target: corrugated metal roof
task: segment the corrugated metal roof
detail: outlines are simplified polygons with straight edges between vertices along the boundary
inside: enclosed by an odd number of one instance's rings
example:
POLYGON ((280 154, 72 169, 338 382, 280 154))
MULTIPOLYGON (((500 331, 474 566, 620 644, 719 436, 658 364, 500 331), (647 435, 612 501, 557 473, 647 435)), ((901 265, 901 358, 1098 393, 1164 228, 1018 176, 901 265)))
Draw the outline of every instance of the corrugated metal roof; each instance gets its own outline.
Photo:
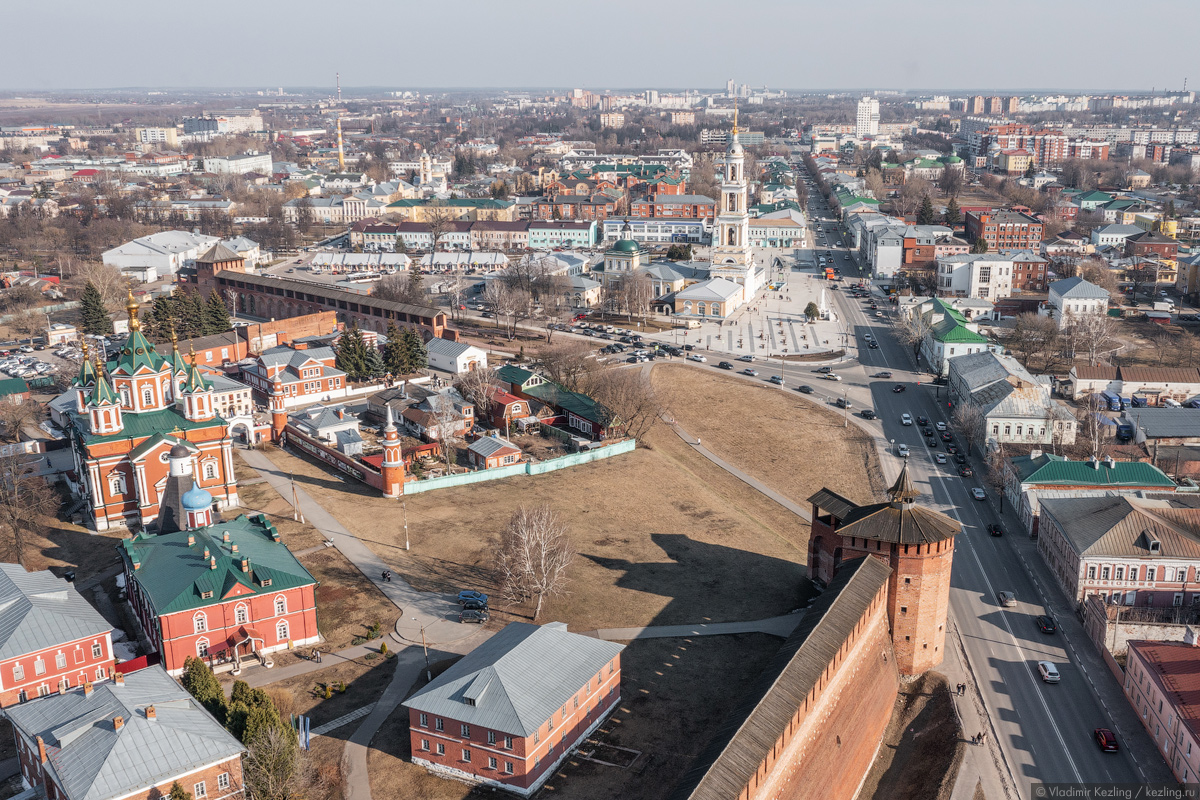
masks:
POLYGON ((470 445, 467 449, 485 458, 505 450, 511 450, 519 453, 519 448, 497 437, 491 436, 487 436, 479 439, 470 445))
POLYGON ((1134 408, 1125 412, 1125 418, 1143 430, 1148 438, 1165 438, 1200 437, 1200 409, 1186 408, 1134 408))
POLYGON ((0 660, 12 658, 86 637, 106 634, 113 628, 66 580, 58 578, 48 571, 27 572, 18 564, 2 563, 0 567, 0 660))
POLYGON ((1111 366, 1099 366, 1077 365, 1072 368, 1071 372, 1074 377, 1079 380, 1100 380, 1113 381, 1118 378, 1118 368, 1111 366))
POLYGON ((126 676, 123 687, 110 682, 97 685, 88 697, 81 688, 62 695, 53 695, 6 709, 7 714, 19 731, 31 740, 40 735, 46 743, 50 770, 71 800, 106 800, 132 794, 208 764, 237 757, 245 748, 159 666, 143 669, 126 676), (147 720, 145 709, 153 704, 157 718, 147 720), (121 715, 125 724, 115 731, 113 718, 121 715))
POLYGON ((1150 557, 1150 541, 1159 540, 1162 552, 1155 554, 1155 558, 1170 557, 1200 558, 1200 497, 1178 495, 1167 499, 1137 499, 1126 496, 1044 499, 1040 503, 1041 514, 1052 518, 1077 553, 1090 556, 1150 557))
POLYGON ((764 671, 750 685, 742 701, 695 760, 670 796, 670 800, 729 800, 738 796, 786 730, 792 719, 874 599, 891 577, 890 567, 870 557, 844 563, 829 585, 808 610, 797 628, 786 641, 764 671))
POLYGON ((1148 641, 1128 641, 1128 649, 1141 657, 1150 670, 1157 674, 1159 682, 1166 691, 1176 713, 1194 734, 1200 734, 1200 648, 1184 642, 1148 641))
POLYGON ((1038 456, 1023 456, 1011 458, 1011 463, 1022 483, 1060 485, 1099 486, 1129 486, 1174 488, 1176 484, 1160 470, 1149 463, 1121 461, 1105 462, 1073 461, 1061 456, 1045 453, 1038 456))
POLYGON ((524 737, 531 736, 557 711, 563 708, 601 669, 624 649, 622 645, 568 632, 562 623, 551 623, 543 626, 514 622, 502 629, 404 702, 410 708, 487 729, 524 737))
POLYGON ((450 358, 457 358, 472 349, 477 349, 472 345, 462 342, 453 342, 447 339, 435 337, 424 343, 428 354, 434 354, 450 358))
POLYGON ((1196 368, 1174 368, 1123 366, 1119 369, 1122 381, 1156 384, 1200 384, 1200 371, 1196 368))

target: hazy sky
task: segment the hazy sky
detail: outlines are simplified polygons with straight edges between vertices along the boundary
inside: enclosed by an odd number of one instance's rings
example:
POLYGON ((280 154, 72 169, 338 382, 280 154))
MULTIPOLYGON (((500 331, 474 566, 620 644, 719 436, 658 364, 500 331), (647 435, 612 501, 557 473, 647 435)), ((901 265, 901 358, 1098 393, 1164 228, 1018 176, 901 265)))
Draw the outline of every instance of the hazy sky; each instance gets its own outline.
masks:
POLYGON ((1198 0, 925 0, 916 3, 893 0, 611 0, 607 2, 520 0, 273 0, 206 0, 190 3, 132 0, 103 3, 92 0, 7 0, 2 7, 6 27, 0 89, 331 86, 338 70, 344 87, 646 87, 714 89, 730 78, 756 86, 799 89, 1150 89, 1200 85, 1200 64, 1194 43, 1200 15, 1198 0))

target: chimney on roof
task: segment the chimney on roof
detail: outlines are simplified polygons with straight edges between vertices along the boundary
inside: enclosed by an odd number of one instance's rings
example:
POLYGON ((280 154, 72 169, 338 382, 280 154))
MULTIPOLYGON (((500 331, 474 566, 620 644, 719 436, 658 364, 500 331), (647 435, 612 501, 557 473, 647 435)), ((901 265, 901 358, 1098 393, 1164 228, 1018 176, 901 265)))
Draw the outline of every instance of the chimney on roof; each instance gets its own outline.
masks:
POLYGON ((114 731, 118 731, 122 728, 124 724, 124 720, 122 716, 118 715, 113 718, 114 731))
POLYGON ((241 570, 244 574, 249 572, 249 559, 244 557, 241 560, 241 570))
POLYGON ((1115 468, 1115 461, 1110 454, 1104 460, 1106 466, 1110 469, 1115 468))
POLYGON ((228 530, 224 530, 223 533, 223 539, 222 539, 224 543, 229 543, 231 540, 230 534, 228 530))
POLYGON ((204 558, 207 559, 210 557, 210 551, 208 547, 206 546, 204 550, 204 558))
POLYGON ((83 688, 85 697, 90 696, 94 689, 93 684, 89 681, 90 682, 85 682, 83 688))
POLYGON ((231 546, 231 552, 236 553, 238 552, 238 546, 236 543, 232 543, 231 546))
POLYGON ((189 534, 188 537, 188 546, 194 546, 195 542, 195 537, 193 534, 189 534))
POLYGON ((1088 462, 1091 467, 1095 470, 1100 470, 1100 463, 1097 458, 1093 457, 1088 462))
POLYGON ((40 736, 36 736, 36 741, 38 748, 40 762, 44 764, 48 761, 48 757, 46 747, 43 738, 40 736))
POLYGON ((124 686, 124 677, 123 673, 117 672, 113 676, 114 683, 118 686, 124 686))
POLYGON ((145 715, 148 720, 156 720, 156 710, 154 705, 150 705, 145 708, 145 715))
POLYGON ((59 695, 62 696, 66 694, 68 689, 66 681, 59 682, 58 691, 59 695))
POLYGON ((215 556, 210 559, 210 570, 215 570, 217 569, 217 565, 216 561, 215 556))

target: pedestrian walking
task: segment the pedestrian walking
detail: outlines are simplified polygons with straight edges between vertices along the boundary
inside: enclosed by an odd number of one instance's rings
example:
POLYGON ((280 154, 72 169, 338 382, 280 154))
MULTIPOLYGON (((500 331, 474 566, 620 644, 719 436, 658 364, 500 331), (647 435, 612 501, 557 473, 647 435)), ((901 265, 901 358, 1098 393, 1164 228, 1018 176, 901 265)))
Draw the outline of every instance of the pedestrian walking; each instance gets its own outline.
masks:
POLYGON ((984 744, 986 741, 986 735, 987 737, 986 731, 982 731, 979 735, 980 739, 980 744, 984 744))

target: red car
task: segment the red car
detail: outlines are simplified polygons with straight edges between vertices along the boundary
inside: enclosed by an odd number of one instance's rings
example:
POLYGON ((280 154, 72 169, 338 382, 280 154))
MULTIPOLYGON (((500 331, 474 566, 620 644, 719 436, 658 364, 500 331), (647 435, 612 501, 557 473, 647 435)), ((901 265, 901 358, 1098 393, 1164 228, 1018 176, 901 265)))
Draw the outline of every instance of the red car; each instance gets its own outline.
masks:
POLYGON ((1094 733, 1095 741, 1102 751, 1107 752, 1116 752, 1120 749, 1115 735, 1110 729, 1104 728, 1095 728, 1094 733))

